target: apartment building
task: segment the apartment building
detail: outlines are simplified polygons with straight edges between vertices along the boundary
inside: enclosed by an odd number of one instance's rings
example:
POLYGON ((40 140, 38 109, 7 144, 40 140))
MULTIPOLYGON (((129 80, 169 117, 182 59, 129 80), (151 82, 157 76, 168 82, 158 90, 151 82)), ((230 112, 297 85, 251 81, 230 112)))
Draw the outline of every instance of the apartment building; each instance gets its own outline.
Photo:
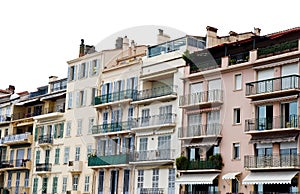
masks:
POLYGON ((125 36, 123 39, 123 51, 113 60, 109 63, 105 65, 100 79, 101 83, 98 94, 95 99, 95 109, 97 112, 97 125, 93 126, 92 133, 95 139, 96 145, 96 149, 88 159, 88 164, 95 172, 95 193, 122 193, 126 194, 133 193, 134 173, 134 166, 129 164, 130 158, 133 155, 135 146, 135 134, 132 130, 136 125, 137 107, 132 105, 131 102, 137 99, 137 94, 139 75, 142 61, 142 57, 146 55, 147 46, 140 45, 138 46, 132 41, 129 47, 129 39, 125 36))
POLYGON ((134 187, 134 193, 178 193, 178 188, 175 188, 175 157, 180 154, 180 146, 177 139, 177 129, 181 124, 181 112, 178 108, 178 96, 183 88, 182 80, 180 79, 184 73, 183 69, 185 62, 182 58, 182 54, 187 50, 202 50, 205 46, 205 42, 202 38, 198 38, 191 36, 187 36, 173 40, 165 39, 160 37, 167 37, 162 30, 159 29, 158 40, 163 40, 163 43, 148 47, 147 56, 144 57, 139 81, 139 89, 137 97, 131 104, 138 108, 137 119, 137 125, 132 128, 136 136, 135 152, 130 163, 135 166, 134 187))
POLYGON ((263 36, 256 35, 237 42, 218 45, 190 55, 185 71, 184 95, 180 96, 180 106, 183 111, 183 126, 179 131, 179 138, 182 144, 182 156, 178 158, 177 163, 178 176, 176 181, 180 186, 181 193, 294 193, 299 191, 298 171, 299 167, 299 141, 298 137, 299 87, 299 48, 300 28, 295 28, 263 36))

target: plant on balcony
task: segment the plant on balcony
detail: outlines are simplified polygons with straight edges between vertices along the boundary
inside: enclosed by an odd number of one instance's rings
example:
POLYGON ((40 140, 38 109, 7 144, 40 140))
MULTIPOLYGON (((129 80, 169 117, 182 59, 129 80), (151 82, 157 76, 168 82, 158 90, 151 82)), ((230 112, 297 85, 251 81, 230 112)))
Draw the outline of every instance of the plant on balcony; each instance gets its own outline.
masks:
POLYGON ((209 159, 208 159, 217 169, 221 169, 224 165, 222 161, 222 156, 220 154, 217 154, 209 156, 209 159))
POLYGON ((178 170, 186 170, 188 167, 188 158, 185 156, 181 156, 177 158, 176 159, 176 166, 178 170))

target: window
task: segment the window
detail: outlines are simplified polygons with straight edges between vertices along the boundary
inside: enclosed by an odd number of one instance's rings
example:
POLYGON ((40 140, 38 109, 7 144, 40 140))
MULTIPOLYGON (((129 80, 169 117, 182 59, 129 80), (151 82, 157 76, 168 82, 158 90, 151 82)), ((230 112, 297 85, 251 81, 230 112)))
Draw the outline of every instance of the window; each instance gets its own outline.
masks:
POLYGON ((86 97, 86 93, 85 90, 81 90, 83 91, 77 91, 76 94, 76 107, 80 107, 85 106, 86 97))
POLYGON ((147 146, 148 142, 148 138, 140 138, 139 153, 138 157, 140 157, 137 159, 142 160, 146 160, 148 158, 147 155, 147 150, 148 150, 147 146))
POLYGON ((56 194, 57 192, 57 191, 58 177, 53 177, 53 181, 52 185, 53 183, 52 188, 52 194, 56 194))
POLYGON ((152 188, 158 188, 159 180, 159 169, 153 169, 152 182, 152 188))
POLYGON ((95 105, 96 89, 97 88, 91 88, 91 100, 90 105, 95 105))
POLYGON ((221 128, 220 127, 220 111, 212 111, 207 113, 207 132, 206 130, 207 135, 219 135, 220 133, 221 128))
POLYGON ((40 163, 40 150, 37 150, 36 153, 36 158, 35 163, 38 164, 40 163))
POLYGON ((94 118, 89 118, 88 132, 88 134, 92 134, 92 130, 94 123, 94 118))
POLYGON ((82 120, 80 119, 78 120, 77 121, 77 133, 78 137, 80 135, 82 135, 82 120))
POLYGON ((68 81, 72 81, 76 79, 76 66, 70 66, 68 69, 69 73, 68 71, 68 81))
POLYGON ((157 158, 164 159, 170 159, 171 157, 170 147, 171 145, 171 136, 169 135, 167 136, 162 136, 158 137, 158 151, 157 158))
POLYGON ((73 102, 73 94, 74 93, 70 92, 68 94, 68 109, 71 109, 73 105, 72 106, 73 102))
POLYGON ((93 59, 90 63, 90 76, 93 76, 98 75, 99 69, 99 64, 100 60, 96 59, 94 61, 93 59))
POLYGON ((62 190, 63 193, 67 191, 67 177, 63 177, 62 190))
POLYGON ((85 183, 84 188, 84 192, 88 192, 89 190, 89 188, 90 176, 85 176, 85 183))
POLYGON ((75 161, 79 161, 80 159, 80 147, 76 147, 75 156, 75 161))
POLYGON ((148 126, 149 125, 150 113, 150 109, 143 109, 142 112, 141 126, 148 126))
POLYGON ((190 100, 189 104, 195 104, 203 102, 205 100, 204 98, 205 96, 203 90, 203 82, 198 82, 200 83, 194 83, 190 85, 190 97, 189 101, 190 100))
POLYGON ((172 168, 170 170, 169 168, 168 181, 168 194, 175 194, 175 170, 176 169, 172 168))
POLYGON ((11 188, 12 174, 12 172, 8 172, 7 186, 9 188, 11 188))
POLYGON ((130 170, 126 169, 124 171, 124 179, 123 183, 124 181, 123 188, 123 193, 125 194, 129 194, 130 182, 130 170))
POLYGON ((138 170, 138 175, 137 180, 138 178, 137 183, 137 188, 143 188, 144 178, 144 170, 138 170))
POLYGON ((87 63, 81 63, 79 66, 79 71, 78 75, 79 79, 81 79, 87 77, 87 69, 88 69, 87 65, 88 67, 87 63))
POLYGON ((47 194, 48 179, 48 177, 43 177, 42 180, 42 194, 47 194))
POLYGON ((78 175, 74 175, 73 178, 73 191, 77 191, 78 189, 78 183, 79 179, 78 175))
POLYGON ((66 137, 69 137, 70 135, 72 123, 73 122, 69 121, 67 123, 66 133, 66 137))
POLYGON ((18 172, 16 174, 16 180, 15 185, 17 186, 15 186, 17 191, 18 191, 20 184, 20 174, 22 173, 18 172))
POLYGON ((240 144, 238 143, 233 143, 233 159, 240 159, 240 144))
POLYGON ((60 150, 60 148, 56 148, 55 151, 55 159, 54 164, 59 164, 60 150))
POLYGON ((173 122, 172 121, 172 105, 167 105, 169 106, 165 106, 159 107, 159 124, 164 124, 173 122))
POLYGON ((103 194, 104 186, 104 171, 102 170, 99 171, 99 175, 98 190, 98 194, 103 194))
POLYGON ((239 181, 238 183, 237 179, 232 179, 231 182, 232 180, 231 188, 231 192, 234 193, 238 193, 239 191, 238 192, 239 188, 239 181))
POLYGON ((221 79, 216 79, 214 80, 209 80, 208 83, 208 102, 215 101, 220 101, 222 100, 221 83, 221 79))
POLYGON ((25 174, 24 186, 26 189, 29 185, 29 171, 26 171, 25 174))
POLYGON ((33 194, 37 194, 38 186, 38 178, 34 178, 33 183, 33 194))
POLYGON ((30 160, 31 160, 31 148, 28 148, 27 151, 27 159, 30 160))
POLYGON ((242 88, 242 75, 241 74, 237 74, 236 76, 235 74, 235 90, 241 90, 242 88))
POLYGON ((240 108, 235 108, 234 111, 234 124, 240 124, 241 123, 241 119, 240 116, 241 118, 240 112, 240 108))
POLYGON ((87 147, 87 158, 92 152, 92 144, 88 144, 87 147))
POLYGON ((69 154, 70 148, 69 147, 65 147, 64 154, 64 164, 67 164, 69 160, 69 154))

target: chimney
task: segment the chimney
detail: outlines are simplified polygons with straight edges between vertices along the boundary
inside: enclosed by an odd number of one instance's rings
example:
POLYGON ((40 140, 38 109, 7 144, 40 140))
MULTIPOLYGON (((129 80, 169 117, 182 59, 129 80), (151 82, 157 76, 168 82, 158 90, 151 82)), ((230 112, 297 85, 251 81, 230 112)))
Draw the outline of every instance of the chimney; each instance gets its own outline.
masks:
POLYGON ((58 77, 56 76, 49 76, 49 83, 57 80, 58 77))
POLYGON ((79 53, 79 57, 85 56, 84 55, 85 49, 84 40, 85 39, 81 39, 80 49, 79 53))
POLYGON ((170 40, 170 36, 166 34, 165 35, 162 29, 158 29, 159 32, 157 36, 157 44, 160 44, 166 42, 170 40))
POLYGON ((136 55, 136 44, 133 39, 131 42, 131 47, 133 55, 136 55))
POLYGON ((207 33, 206 37, 207 35, 206 45, 208 48, 218 44, 218 40, 217 33, 218 29, 214 27, 208 26, 206 27, 207 33))
POLYGON ((125 34, 125 37, 123 39, 123 51, 125 51, 129 49, 129 40, 125 34))
POLYGON ((259 28, 254 28, 254 33, 256 36, 260 36, 261 29, 259 28))
POLYGON ((9 85, 8 90, 13 94, 15 90, 15 86, 11 85, 9 85))
POLYGON ((123 46, 123 38, 119 37, 116 39, 115 48, 117 49, 121 49, 123 46))
POLYGON ((233 31, 230 31, 229 34, 231 36, 237 36, 237 33, 233 31))

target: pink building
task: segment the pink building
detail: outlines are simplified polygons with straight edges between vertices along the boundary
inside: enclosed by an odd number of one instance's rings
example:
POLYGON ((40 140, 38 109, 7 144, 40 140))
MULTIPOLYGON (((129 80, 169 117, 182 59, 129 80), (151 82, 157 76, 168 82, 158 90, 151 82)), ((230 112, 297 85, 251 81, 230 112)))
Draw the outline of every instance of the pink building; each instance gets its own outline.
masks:
POLYGON ((298 123, 299 115, 299 85, 300 27, 263 36, 255 35, 243 40, 215 46, 189 55, 185 58, 189 65, 185 67, 184 86, 184 95, 180 97, 179 105, 183 112, 182 126, 179 130, 179 137, 182 149, 182 157, 176 158, 177 172, 176 183, 180 185, 180 193, 189 193, 193 194, 204 193, 251 193, 255 194, 270 193, 288 193, 299 192, 298 172, 300 168, 299 145, 299 127, 298 123))

